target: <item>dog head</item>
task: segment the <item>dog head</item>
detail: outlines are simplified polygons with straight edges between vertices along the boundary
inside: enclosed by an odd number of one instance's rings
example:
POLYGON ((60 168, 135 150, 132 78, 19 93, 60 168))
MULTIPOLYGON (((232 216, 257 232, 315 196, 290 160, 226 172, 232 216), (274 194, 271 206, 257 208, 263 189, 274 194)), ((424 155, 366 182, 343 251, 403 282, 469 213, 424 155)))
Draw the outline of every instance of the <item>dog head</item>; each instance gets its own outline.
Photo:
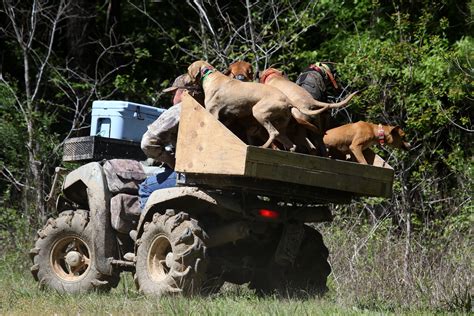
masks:
POLYGON ((277 76, 283 77, 283 73, 277 69, 275 68, 266 68, 268 69, 264 70, 260 76, 260 80, 259 78, 260 83, 264 84, 265 82, 269 77, 274 75, 277 76))
POLYGON ((192 63, 188 68, 188 74, 193 81, 193 82, 197 83, 202 79, 203 73, 206 69, 212 70, 216 69, 214 67, 205 61, 201 60, 192 63))
POLYGON ((245 61, 237 61, 230 65, 228 69, 224 72, 225 75, 238 80, 248 82, 253 80, 254 76, 253 68, 251 64, 245 61))
POLYGON ((339 86, 335 78, 336 76, 336 72, 333 67, 330 64, 318 62, 309 66, 309 69, 313 70, 321 74, 324 80, 326 87, 332 85, 335 90, 339 90, 339 86))
POLYGON ((401 126, 389 126, 389 133, 390 134, 386 135, 386 140, 387 144, 391 146, 396 148, 400 148, 405 150, 409 150, 411 148, 411 144, 405 140, 406 133, 399 127, 401 126))

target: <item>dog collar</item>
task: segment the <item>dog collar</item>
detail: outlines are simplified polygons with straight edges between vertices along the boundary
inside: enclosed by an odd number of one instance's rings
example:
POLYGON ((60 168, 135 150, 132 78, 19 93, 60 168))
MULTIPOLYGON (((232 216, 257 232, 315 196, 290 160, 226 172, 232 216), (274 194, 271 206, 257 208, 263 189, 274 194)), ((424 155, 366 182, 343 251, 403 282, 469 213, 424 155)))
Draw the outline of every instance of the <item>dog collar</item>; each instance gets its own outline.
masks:
POLYGON ((260 79, 260 83, 265 84, 265 83, 271 76, 276 75, 282 76, 282 73, 276 69, 272 68, 270 68, 266 70, 260 79))
POLYGON ((324 76, 327 76, 330 80, 332 84, 335 89, 338 89, 338 86, 336 81, 330 69, 326 64, 322 63, 315 63, 317 64, 313 64, 309 65, 309 68, 317 72, 318 72, 324 76))
POLYGON ((203 82, 207 77, 208 76, 216 71, 215 70, 215 69, 208 68, 205 68, 201 69, 201 82, 203 82))
POLYGON ((382 124, 378 124, 378 132, 377 132, 379 144, 382 146, 385 144, 385 135, 384 130, 382 124))

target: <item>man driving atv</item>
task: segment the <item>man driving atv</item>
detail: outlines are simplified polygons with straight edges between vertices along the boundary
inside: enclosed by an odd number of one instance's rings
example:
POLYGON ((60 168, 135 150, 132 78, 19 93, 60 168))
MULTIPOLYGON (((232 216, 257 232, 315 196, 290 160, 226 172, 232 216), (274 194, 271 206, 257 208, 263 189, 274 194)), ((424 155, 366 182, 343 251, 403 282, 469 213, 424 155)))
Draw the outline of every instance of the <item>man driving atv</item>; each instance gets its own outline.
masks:
POLYGON ((204 97, 203 93, 200 87, 191 83, 191 79, 186 73, 177 77, 174 81, 172 86, 162 91, 165 92, 174 92, 173 101, 173 105, 159 116, 148 128, 142 138, 141 147, 146 156, 156 162, 162 162, 163 171, 153 176, 148 177, 144 182, 140 184, 139 192, 141 209, 143 208, 148 198, 152 192, 156 190, 175 186, 176 182, 176 173, 174 172, 175 160, 175 152, 181 107, 181 99, 184 92, 186 91, 198 101, 202 104, 204 97))

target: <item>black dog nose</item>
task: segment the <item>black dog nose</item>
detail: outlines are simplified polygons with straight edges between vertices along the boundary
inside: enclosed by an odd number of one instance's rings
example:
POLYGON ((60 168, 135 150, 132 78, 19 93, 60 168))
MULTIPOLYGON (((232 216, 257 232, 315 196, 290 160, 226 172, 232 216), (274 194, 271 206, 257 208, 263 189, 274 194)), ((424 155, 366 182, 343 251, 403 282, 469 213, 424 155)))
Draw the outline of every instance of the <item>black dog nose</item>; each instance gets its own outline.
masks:
POLYGON ((235 77, 237 80, 244 81, 246 79, 244 75, 240 74, 239 74, 235 77))

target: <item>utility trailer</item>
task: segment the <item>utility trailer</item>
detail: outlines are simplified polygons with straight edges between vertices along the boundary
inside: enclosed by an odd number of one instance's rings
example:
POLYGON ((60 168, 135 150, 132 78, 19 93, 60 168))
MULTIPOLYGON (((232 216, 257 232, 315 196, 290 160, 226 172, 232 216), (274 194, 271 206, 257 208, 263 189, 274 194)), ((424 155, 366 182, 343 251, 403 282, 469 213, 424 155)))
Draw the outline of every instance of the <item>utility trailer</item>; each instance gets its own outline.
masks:
POLYGON ((50 220, 38 234, 35 246, 30 253, 33 263, 32 274, 42 285, 67 293, 95 290, 108 290, 117 285, 121 271, 133 271, 138 290, 148 295, 158 296, 176 293, 187 295, 216 293, 224 282, 240 284, 246 283, 260 293, 280 293, 285 295, 303 293, 324 293, 330 269, 327 259, 328 251, 319 232, 307 224, 332 220, 328 203, 349 203, 353 198, 363 196, 390 197, 392 193, 393 169, 379 157, 373 153, 368 165, 251 146, 245 144, 190 96, 184 95, 182 105, 176 156, 177 186, 152 192, 143 210, 137 209, 138 194, 136 185, 147 175, 157 171, 132 160, 112 160, 104 162, 90 162, 69 173, 64 179, 62 191, 57 203, 58 217, 50 220))
POLYGON ((290 192, 290 197, 296 195, 311 201, 329 202, 333 203, 348 202, 355 196, 365 196, 392 197, 393 169, 380 157, 372 153, 369 166, 356 163, 303 154, 261 148, 247 145, 225 127, 222 123, 218 121, 198 103, 189 98, 185 98, 181 115, 176 158, 176 171, 186 174, 183 184, 194 184, 255 190, 280 195, 288 196, 285 192, 290 192))

